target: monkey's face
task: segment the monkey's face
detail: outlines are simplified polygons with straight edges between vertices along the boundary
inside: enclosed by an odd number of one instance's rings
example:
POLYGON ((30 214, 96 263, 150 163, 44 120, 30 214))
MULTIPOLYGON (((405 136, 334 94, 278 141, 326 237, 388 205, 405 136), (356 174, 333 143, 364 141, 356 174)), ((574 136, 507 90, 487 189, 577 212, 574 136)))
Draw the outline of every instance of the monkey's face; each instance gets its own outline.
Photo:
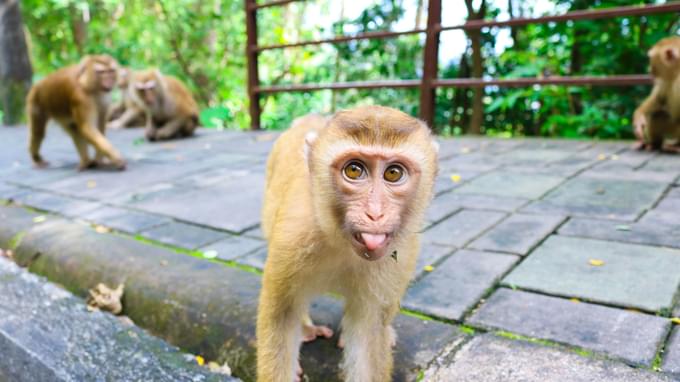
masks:
POLYGON ((670 38, 660 40, 656 45, 649 50, 648 54, 650 61, 650 71, 653 77, 672 80, 680 74, 680 37, 672 37, 670 38))
POLYGON ((116 86, 117 82, 117 72, 118 74, 117 66, 113 60, 108 58, 105 56, 101 56, 94 59, 93 67, 96 77, 99 89, 105 92, 109 92, 116 86))
POLYGON ((138 82, 135 83, 135 90, 142 101, 150 108, 155 108, 157 104, 158 100, 157 91, 157 85, 155 80, 148 80, 150 81, 138 82))
POLYGON ((402 229, 403 221, 420 182, 421 172, 420 166, 407 156, 386 148, 360 147, 337 157, 331 166, 331 176, 335 186, 339 217, 343 222, 342 226, 356 254, 365 259, 372 261, 377 260, 394 250, 391 245, 402 229))

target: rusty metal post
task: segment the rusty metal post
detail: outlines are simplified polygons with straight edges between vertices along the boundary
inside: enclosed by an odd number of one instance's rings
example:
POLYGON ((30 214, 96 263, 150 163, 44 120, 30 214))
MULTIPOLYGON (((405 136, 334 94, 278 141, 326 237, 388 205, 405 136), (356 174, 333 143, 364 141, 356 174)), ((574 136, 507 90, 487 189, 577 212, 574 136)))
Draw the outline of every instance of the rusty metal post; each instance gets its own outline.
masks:
POLYGON ((259 85, 258 60, 257 43, 257 7, 256 0, 245 0, 246 23, 247 33, 246 55, 247 59, 248 84, 249 106, 251 121, 251 129, 258 130, 261 128, 260 123, 261 110, 260 105, 260 94, 257 89, 259 85))
POLYGON ((434 122, 435 100, 435 88, 433 82, 437 79, 438 73, 438 58, 439 38, 441 26, 441 0, 429 0, 424 57, 423 72, 421 83, 420 108, 420 118, 432 127, 434 122))

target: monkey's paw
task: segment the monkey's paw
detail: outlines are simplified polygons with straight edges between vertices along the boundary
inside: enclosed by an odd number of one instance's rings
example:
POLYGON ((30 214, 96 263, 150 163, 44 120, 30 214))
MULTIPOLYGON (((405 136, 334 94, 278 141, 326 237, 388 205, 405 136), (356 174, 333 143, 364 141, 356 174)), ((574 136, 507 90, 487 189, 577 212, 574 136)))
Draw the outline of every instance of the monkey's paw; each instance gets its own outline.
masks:
POLYGON ((38 168, 39 169, 43 169, 49 167, 49 162, 43 160, 39 160, 34 162, 34 167, 38 168))
POLYGON ((318 325, 303 325, 302 336, 302 340, 304 343, 314 341, 317 337, 330 338, 333 336, 333 331, 329 327, 318 325))
POLYGON ((98 168, 99 164, 97 160, 88 160, 90 161, 80 163, 77 168, 78 171, 84 171, 88 169, 98 168))
POLYGON ((155 130, 146 130, 145 135, 147 140, 151 141, 155 141, 157 139, 155 130))
POLYGON ((116 169, 122 171, 126 169, 127 163, 125 160, 121 159, 114 161, 113 164, 116 169))

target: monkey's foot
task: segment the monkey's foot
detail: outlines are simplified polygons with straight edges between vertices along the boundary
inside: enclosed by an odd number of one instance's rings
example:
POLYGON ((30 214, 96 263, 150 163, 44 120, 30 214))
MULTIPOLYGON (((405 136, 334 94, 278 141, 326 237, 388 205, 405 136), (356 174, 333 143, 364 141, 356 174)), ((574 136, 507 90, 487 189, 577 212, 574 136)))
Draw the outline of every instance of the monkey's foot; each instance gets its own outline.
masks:
POLYGON ((125 160, 121 159, 113 161, 113 164, 116 169, 122 171, 126 169, 127 163, 125 160))
POLYGON ((317 337, 330 338, 333 336, 333 331, 329 327, 318 325, 311 325, 303 324, 302 337, 302 342, 309 342, 314 341, 317 337))
POLYGON ((41 169, 45 168, 49 166, 49 162, 42 160, 37 160, 39 161, 34 161, 34 167, 41 169))
POLYGON ((680 146, 679 146, 676 144, 672 145, 664 145, 661 150, 662 152, 667 153, 676 154, 680 154, 680 146))
POLYGON ((631 147, 632 149, 641 151, 647 148, 647 144, 645 142, 641 141, 636 141, 631 147))
POLYGON ((83 171, 89 169, 97 168, 99 165, 99 163, 95 160, 90 160, 86 162, 82 162, 77 166, 78 171, 83 171))

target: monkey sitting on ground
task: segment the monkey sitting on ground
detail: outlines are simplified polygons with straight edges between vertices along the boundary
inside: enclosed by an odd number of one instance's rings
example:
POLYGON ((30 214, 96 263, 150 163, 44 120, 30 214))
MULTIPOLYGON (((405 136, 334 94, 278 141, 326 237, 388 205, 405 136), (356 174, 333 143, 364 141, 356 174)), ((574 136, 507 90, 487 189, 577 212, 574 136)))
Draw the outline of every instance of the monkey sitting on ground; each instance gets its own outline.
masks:
POLYGON ((193 135, 194 131, 198 126, 198 107, 189 90, 180 80, 172 76, 166 75, 154 69, 134 73, 132 83, 133 90, 132 95, 136 103, 143 105, 147 120, 145 134, 148 140, 165 140, 180 137, 185 137, 193 135))
POLYGON ((137 127, 146 125, 146 115, 144 110, 144 106, 139 98, 133 96, 134 89, 130 86, 131 82, 130 79, 134 72, 127 68, 123 68, 119 71, 118 80, 118 87, 120 91, 121 99, 109 108, 107 115, 108 127, 114 129, 129 127, 137 127))
POLYGON ((109 55, 90 55, 84 57, 79 64, 63 68, 49 75, 33 86, 27 97, 27 111, 30 139, 29 150, 34 164, 41 169, 49 164, 40 156, 40 148, 49 119, 55 119, 72 138, 80 158, 79 170, 101 165, 105 155, 115 167, 122 170, 127 165, 118 152, 105 137, 106 119, 106 111, 108 107, 108 95, 116 84, 117 70, 117 62, 109 55), (95 160, 91 162, 88 151, 88 144, 94 146, 96 153, 95 160))
POLYGON ((674 152, 680 152, 680 35, 661 39, 648 51, 651 73, 654 79, 654 85, 651 93, 639 107, 635 110, 633 118, 634 132, 638 140, 636 148, 641 149, 658 150, 674 152), (666 139, 676 140, 674 145, 663 145, 666 139))
POLYGON ((432 197, 437 167, 437 145, 425 123, 388 107, 368 106, 338 112, 330 119, 312 115, 298 119, 276 142, 268 160, 262 228, 268 243, 268 258, 265 266, 257 320, 257 374, 260 382, 300 380, 302 372, 298 360, 300 342, 334 335, 330 328, 314 325, 308 315, 308 305, 315 295, 329 291, 343 295, 346 303, 341 325, 342 337, 338 345, 344 348, 342 369, 345 380, 354 382, 390 381, 392 372, 392 348, 397 338, 390 323, 399 311, 400 300, 413 274, 419 249, 419 239, 424 212, 432 197))

